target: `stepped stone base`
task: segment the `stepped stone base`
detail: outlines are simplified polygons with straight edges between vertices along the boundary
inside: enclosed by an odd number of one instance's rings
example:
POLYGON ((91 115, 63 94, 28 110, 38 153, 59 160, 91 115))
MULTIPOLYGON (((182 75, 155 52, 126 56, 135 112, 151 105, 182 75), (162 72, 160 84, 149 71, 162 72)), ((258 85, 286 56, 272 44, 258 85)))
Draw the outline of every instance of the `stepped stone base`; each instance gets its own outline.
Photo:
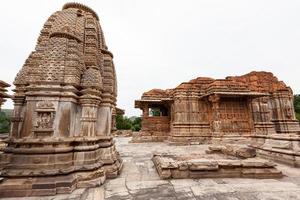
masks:
POLYGON ((167 133, 159 132, 155 133, 151 132, 139 131, 141 132, 137 132, 133 133, 131 142, 134 143, 139 143, 156 142, 163 142, 168 139, 168 135, 167 133))
POLYGON ((228 144, 241 144, 245 145, 250 143, 252 135, 248 134, 249 135, 241 135, 243 136, 236 134, 238 135, 231 135, 217 136, 213 136, 211 139, 211 144, 219 145, 228 144))
POLYGON ((164 132, 152 133, 154 132, 139 131, 141 132, 136 132, 133 134, 132 141, 130 141, 134 143, 155 142, 166 142, 171 145, 185 145, 206 144, 249 144, 251 141, 252 136, 250 135, 244 135, 242 136, 237 134, 237 135, 212 136, 210 135, 212 134, 206 134, 199 136, 173 136, 175 135, 170 136, 170 133, 164 132))
MULTIPOLYGON (((75 189, 80 188, 87 188, 94 187, 102 185, 105 181, 110 175, 106 175, 104 168, 98 168, 100 169, 90 172, 80 172, 68 175, 55 176, 43 177, 39 177, 4 179, 0 186, 0 197, 16 197, 39 196, 51 196, 59 194, 64 194, 68 193, 71 194, 75 189), (83 175, 89 177, 89 179, 83 178, 83 175)), ((116 164, 106 167, 117 168, 116 175, 120 173, 121 165, 120 163, 114 163, 116 164)))
POLYGON ((300 167, 300 135, 296 134, 273 134, 275 135, 263 136, 258 136, 254 138, 253 139, 251 146, 257 149, 257 155, 264 158, 285 164, 292 165, 290 166, 296 167, 300 167))
POLYGON ((207 144, 211 144, 211 136, 209 135, 206 135, 202 136, 170 136, 168 139, 168 143, 171 145, 190 145, 207 144))
POLYGON ((67 193, 72 193, 73 189, 80 188, 95 187, 103 184, 107 178, 116 178, 122 169, 122 161, 118 153, 115 148, 115 145, 111 137, 99 137, 90 139, 86 138, 67 139, 63 141, 45 140, 36 139, 18 140, 8 142, 8 145, 0 155, 1 178, 3 178, 0 184, 0 197, 46 196, 67 193), (41 145, 41 148, 33 148, 33 146, 38 146, 41 145), (18 146, 12 146, 12 144, 18 144, 18 146))
POLYGON ((163 179, 167 179, 204 178, 278 178, 282 177, 281 171, 277 170, 274 163, 260 159, 256 158, 250 158, 241 160, 235 157, 228 156, 212 155, 207 155, 200 154, 196 155, 154 155, 152 159, 159 175, 163 179))

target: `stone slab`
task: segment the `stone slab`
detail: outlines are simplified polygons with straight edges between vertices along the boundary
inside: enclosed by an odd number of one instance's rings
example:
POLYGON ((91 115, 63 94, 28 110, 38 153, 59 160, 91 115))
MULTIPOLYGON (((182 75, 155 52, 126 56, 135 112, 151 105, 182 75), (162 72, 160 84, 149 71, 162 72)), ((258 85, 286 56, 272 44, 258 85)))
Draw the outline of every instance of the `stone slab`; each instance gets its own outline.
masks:
POLYGON ((209 157, 205 158, 206 154, 200 154, 191 156, 187 154, 188 155, 176 155, 178 156, 163 154, 161 155, 154 155, 152 159, 155 166, 159 175, 162 179, 183 178, 223 178, 229 177, 256 178, 278 178, 282 177, 281 171, 275 168, 275 164, 271 162, 261 159, 255 158, 241 159, 243 160, 235 159, 223 158, 219 160, 219 157, 214 158, 209 155, 209 157), (181 166, 185 165, 185 167, 181 166))

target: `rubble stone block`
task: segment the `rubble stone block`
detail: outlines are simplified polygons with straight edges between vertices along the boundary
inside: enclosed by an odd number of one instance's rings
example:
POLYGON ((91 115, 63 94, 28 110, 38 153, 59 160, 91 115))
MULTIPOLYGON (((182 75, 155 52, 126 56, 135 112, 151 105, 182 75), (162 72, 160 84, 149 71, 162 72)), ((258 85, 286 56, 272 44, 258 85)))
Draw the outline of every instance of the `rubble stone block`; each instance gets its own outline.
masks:
POLYGON ((161 179, 178 179, 193 178, 197 179, 202 178, 278 178, 282 177, 281 171, 275 168, 275 166, 272 162, 256 158, 241 159, 235 158, 221 158, 217 157, 213 158, 211 155, 199 154, 191 156, 187 154, 188 155, 173 155, 164 154, 160 155, 155 155, 152 159, 153 162, 161 179), (174 162, 178 163, 178 165, 164 165, 163 164, 164 168, 162 168, 162 163, 166 160, 170 160, 170 157, 173 163, 174 162))
POLYGON ((218 163, 215 161, 206 160, 202 159, 193 159, 187 162, 190 170, 193 171, 203 171, 218 170, 218 163))

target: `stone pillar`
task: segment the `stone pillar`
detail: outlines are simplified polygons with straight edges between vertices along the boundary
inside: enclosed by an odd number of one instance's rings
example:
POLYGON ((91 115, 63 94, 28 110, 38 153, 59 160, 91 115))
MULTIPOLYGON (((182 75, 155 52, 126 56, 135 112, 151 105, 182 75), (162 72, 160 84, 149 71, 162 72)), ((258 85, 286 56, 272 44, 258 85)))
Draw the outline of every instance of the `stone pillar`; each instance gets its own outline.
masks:
POLYGON ((140 136, 141 134, 146 135, 150 134, 151 135, 148 131, 147 128, 147 120, 149 117, 149 109, 148 104, 144 102, 141 106, 143 113, 142 112, 141 123, 141 127, 140 136))
POLYGON ((11 122, 10 137, 15 138, 20 138, 20 129, 21 129, 24 118, 23 115, 23 111, 25 100, 25 96, 21 95, 19 95, 13 97, 14 107, 13 114, 11 118, 11 122))
POLYGON ((149 109, 148 104, 144 104, 143 107, 142 111, 143 109, 143 117, 148 117, 149 115, 149 109))
MULTIPOLYGON (((256 122, 255 121, 256 134, 259 134, 259 137, 253 137, 253 141, 250 143, 254 147, 259 147, 257 150, 257 155, 265 158, 290 165, 294 167, 300 167, 300 157, 298 153, 300 145, 300 135, 299 122, 296 120, 293 108, 293 96, 291 92, 285 91, 280 91, 272 94, 269 99, 270 110, 272 114, 271 117, 261 116, 261 118, 257 119, 254 118, 256 122), (261 134, 260 128, 264 132, 261 134), (264 134, 264 136, 260 135, 264 134)), ((255 100, 255 103, 260 102, 260 107, 264 107, 265 101, 266 98, 260 98, 255 100)))
POLYGON ((253 117, 252 106, 252 102, 253 98, 251 97, 247 97, 246 101, 247 103, 248 118, 249 122, 250 134, 252 134, 250 135, 255 134, 254 124, 253 117))
POLYGON ((112 109, 112 126, 111 124, 112 128, 112 132, 116 131, 117 130, 116 123, 116 119, 117 115, 116 111, 116 107, 114 106, 112 109))
POLYGON ((93 102, 93 100, 82 97, 80 100, 81 106, 82 104, 81 122, 80 136, 94 137, 96 134, 96 129, 97 113, 98 104, 97 106, 97 100, 93 102))
POLYGON ((112 100, 112 95, 108 93, 103 93, 102 96, 102 101, 99 108, 99 115, 103 116, 102 117, 102 121, 101 119, 98 124, 100 125, 99 127, 98 134, 109 135, 111 135, 111 131, 112 127, 111 128, 112 122, 112 107, 113 109, 112 100), (107 126, 103 126, 106 124, 107 124, 107 126))
MULTIPOLYGON (((102 73, 103 81, 103 86, 102 101, 100 105, 99 111, 100 113, 107 122, 110 125, 105 127, 100 130, 101 133, 104 133, 104 135, 110 135, 112 131, 112 120, 114 120, 112 116, 113 109, 116 105, 116 87, 115 81, 116 77, 114 71, 114 65, 112 59, 113 59, 113 55, 109 51, 102 49, 101 50, 102 54, 103 52, 103 69, 102 73)), ((99 123, 103 123, 103 120, 102 122, 99 123)))
POLYGON ((271 108, 270 102, 271 104, 269 97, 260 97, 252 100, 251 105, 252 116, 254 124, 254 130, 256 135, 264 135, 273 134, 275 133, 275 129, 274 124, 271 120, 272 119, 271 112, 271 108))
POLYGON ((220 118, 220 113, 219 109, 220 97, 217 95, 211 95, 210 97, 209 95, 209 100, 212 104, 212 136, 220 136, 221 134, 221 130, 220 123, 221 125, 220 118))
POLYGON ((283 92, 278 92, 273 94, 272 96, 273 102, 273 117, 272 121, 274 122, 277 134, 278 133, 300 134, 300 128, 298 120, 296 118, 294 110, 293 101, 293 95, 291 91, 281 91, 283 92))

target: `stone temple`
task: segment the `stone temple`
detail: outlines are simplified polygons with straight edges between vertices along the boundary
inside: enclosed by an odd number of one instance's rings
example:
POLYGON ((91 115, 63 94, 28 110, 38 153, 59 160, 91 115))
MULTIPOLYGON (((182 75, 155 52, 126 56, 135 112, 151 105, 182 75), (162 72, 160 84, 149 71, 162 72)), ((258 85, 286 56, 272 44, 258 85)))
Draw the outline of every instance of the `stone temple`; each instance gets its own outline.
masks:
POLYGON ((141 99, 135 101, 135 107, 142 109, 143 113, 142 118, 142 128, 140 133, 133 138, 133 142, 162 141, 166 141, 177 144, 242 143, 252 144, 259 149, 260 153, 275 159, 294 165, 300 166, 300 156, 296 152, 300 145, 300 131, 299 122, 296 120, 293 105, 293 94, 291 88, 286 86, 284 82, 278 80, 272 73, 266 72, 252 72, 242 76, 231 76, 224 79, 216 79, 204 77, 199 77, 188 82, 184 82, 175 88, 166 90, 154 89, 144 93, 141 99))
MULTIPOLYGON (((293 92, 284 82, 280 81, 270 72, 253 72, 240 76, 232 76, 221 79, 201 77, 183 83, 175 88, 166 90, 154 89, 144 93, 140 99, 135 101, 135 106, 143 111, 141 132, 117 130, 116 116, 124 115, 125 111, 116 107, 117 89, 116 72, 113 61, 113 55, 107 48, 98 15, 90 8, 78 3, 66 3, 63 8, 50 16, 41 31, 35 50, 31 53, 14 80, 15 89, 12 98, 14 105, 9 136, 0 133, 0 199, 18 199, 72 200, 155 199, 275 199, 289 200, 300 199, 300 128, 295 116, 293 102, 293 92)), ((8 85, 0 80, 0 105, 11 96, 6 94, 8 85)))
POLYGON ((34 51, 29 56, 24 65, 14 80, 15 92, 13 96, 14 108, 10 135, 7 140, 8 145, 0 156, 1 175, 4 179, 0 185, 0 196, 21 196, 54 195, 60 193, 70 193, 76 188, 100 185, 108 178, 117 176, 121 168, 122 164, 111 136, 113 109, 115 111, 117 91, 116 74, 113 59, 113 55, 107 48, 98 15, 89 7, 76 3, 66 3, 61 10, 52 14, 43 26, 34 51))
POLYGON ((0 80, 0 108, 1 110, 1 106, 6 100, 4 99, 9 98, 10 98, 10 95, 7 94, 7 90, 6 88, 11 86, 9 84, 5 82, 0 80))

